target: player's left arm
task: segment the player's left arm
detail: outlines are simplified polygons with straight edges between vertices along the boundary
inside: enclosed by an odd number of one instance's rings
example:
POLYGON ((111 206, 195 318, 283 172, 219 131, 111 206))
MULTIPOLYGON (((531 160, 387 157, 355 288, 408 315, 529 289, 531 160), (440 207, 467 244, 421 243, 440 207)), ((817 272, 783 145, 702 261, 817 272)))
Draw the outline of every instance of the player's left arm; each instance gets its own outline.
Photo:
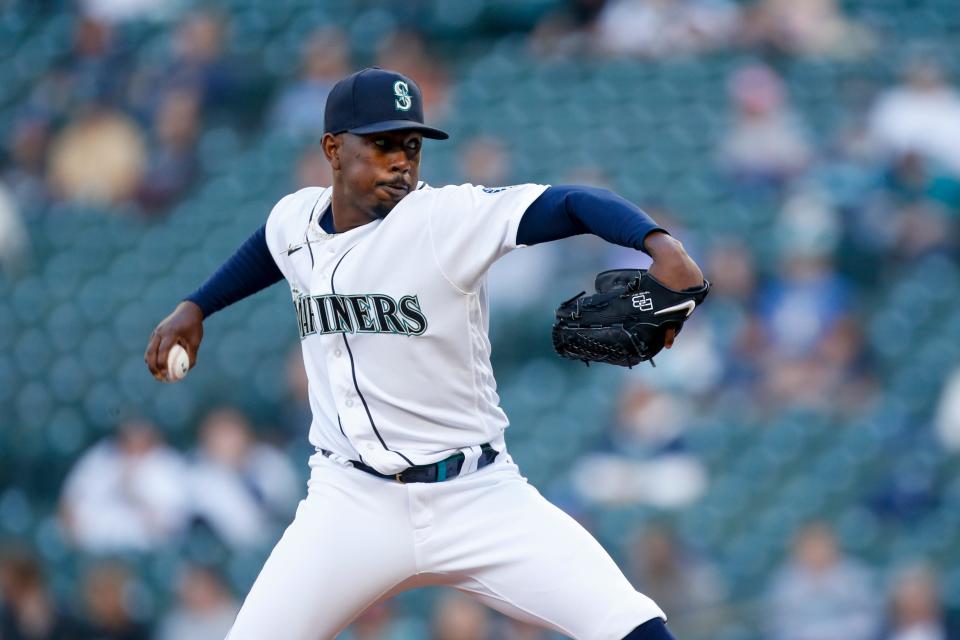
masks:
MULTIPOLYGON (((654 260, 648 272, 667 287, 678 290, 703 286, 703 272, 685 250, 681 242, 671 236, 640 208, 621 197, 607 190, 581 186, 552 186, 545 190, 525 211, 517 228, 517 245, 531 245, 576 235, 589 233, 615 244, 644 251, 654 260)), ((666 335, 666 347, 671 346, 676 333, 671 328, 666 335)))

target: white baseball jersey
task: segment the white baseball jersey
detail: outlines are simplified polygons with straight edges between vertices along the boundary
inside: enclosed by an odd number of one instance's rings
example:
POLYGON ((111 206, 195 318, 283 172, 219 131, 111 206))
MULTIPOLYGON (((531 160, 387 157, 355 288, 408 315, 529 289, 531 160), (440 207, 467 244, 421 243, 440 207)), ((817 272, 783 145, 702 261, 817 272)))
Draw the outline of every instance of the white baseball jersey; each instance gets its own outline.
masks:
POLYGON ((464 450, 466 472, 476 465, 480 444, 488 442, 503 452, 503 432, 509 422, 500 407, 491 365, 485 273, 494 261, 516 247, 517 228, 524 211, 547 187, 533 184, 494 188, 466 185, 433 188, 422 184, 399 202, 387 217, 339 234, 328 234, 320 227, 321 216, 330 215, 331 188, 305 188, 282 199, 272 211, 266 225, 267 245, 291 288, 309 384, 309 396, 313 417, 309 438, 312 444, 346 459, 358 459, 384 473, 396 473, 412 465, 429 464, 464 450))

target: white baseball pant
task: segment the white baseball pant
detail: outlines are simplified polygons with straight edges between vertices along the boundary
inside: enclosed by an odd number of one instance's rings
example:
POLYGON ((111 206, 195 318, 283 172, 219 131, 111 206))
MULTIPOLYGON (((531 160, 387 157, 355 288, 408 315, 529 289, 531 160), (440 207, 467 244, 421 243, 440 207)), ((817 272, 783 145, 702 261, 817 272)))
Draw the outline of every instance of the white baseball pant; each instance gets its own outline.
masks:
POLYGON ((597 541, 573 519, 547 501, 521 475, 508 455, 501 454, 500 459, 481 470, 440 483, 403 484, 381 479, 318 455, 312 458, 307 498, 300 503, 295 518, 271 553, 247 597, 226 640, 316 640, 332 638, 372 603, 410 588, 429 585, 447 585, 467 593, 503 614, 583 640, 619 640, 648 619, 666 616, 650 598, 636 591, 597 541))

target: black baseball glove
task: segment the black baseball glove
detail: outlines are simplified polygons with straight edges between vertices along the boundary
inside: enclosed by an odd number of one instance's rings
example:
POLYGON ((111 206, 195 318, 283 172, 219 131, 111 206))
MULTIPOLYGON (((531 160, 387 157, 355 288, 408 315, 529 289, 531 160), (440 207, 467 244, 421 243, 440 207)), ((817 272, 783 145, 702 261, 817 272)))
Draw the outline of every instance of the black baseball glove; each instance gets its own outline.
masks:
POLYGON ((583 292, 560 305, 556 312, 557 321, 553 326, 552 337, 555 350, 562 357, 586 362, 599 362, 630 367, 653 358, 664 347, 666 327, 674 326, 678 334, 687 319, 707 295, 711 284, 705 280, 702 287, 678 291, 666 287, 643 269, 620 269, 601 272, 595 280, 596 293, 588 296, 583 292))

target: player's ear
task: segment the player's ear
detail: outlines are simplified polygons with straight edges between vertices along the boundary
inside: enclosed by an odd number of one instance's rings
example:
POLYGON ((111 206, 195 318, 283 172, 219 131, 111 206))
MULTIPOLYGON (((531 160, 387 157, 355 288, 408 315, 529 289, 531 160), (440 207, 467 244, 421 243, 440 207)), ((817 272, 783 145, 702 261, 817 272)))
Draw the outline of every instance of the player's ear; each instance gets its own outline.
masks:
POLYGON ((341 169, 340 160, 340 155, 342 139, 341 135, 334 135, 330 133, 325 133, 321 141, 321 146, 326 157, 330 163, 333 170, 337 171, 341 169))

